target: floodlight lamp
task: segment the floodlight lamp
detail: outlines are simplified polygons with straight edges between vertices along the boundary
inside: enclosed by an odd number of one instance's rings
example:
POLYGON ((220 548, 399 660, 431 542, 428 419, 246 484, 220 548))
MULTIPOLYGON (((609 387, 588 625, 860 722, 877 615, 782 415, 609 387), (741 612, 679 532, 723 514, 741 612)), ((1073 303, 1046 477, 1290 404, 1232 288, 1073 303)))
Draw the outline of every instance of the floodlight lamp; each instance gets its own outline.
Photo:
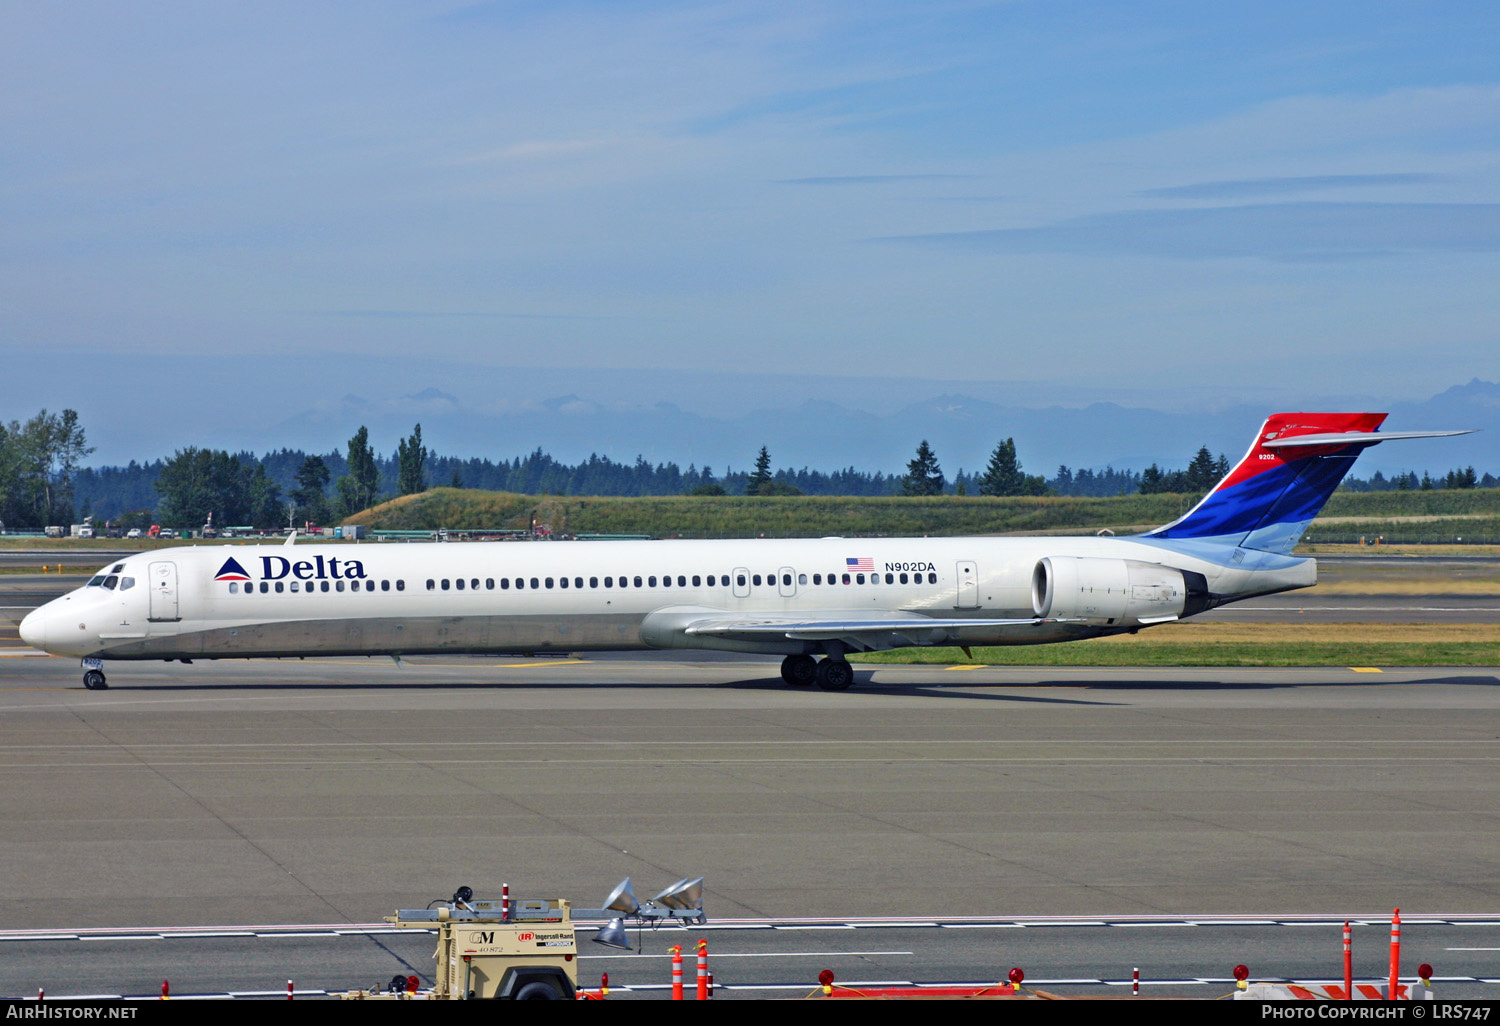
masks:
POLYGON ((700 908, 702 904, 702 890, 704 877, 680 880, 664 890, 651 900, 672 909, 687 910, 700 908))
POLYGON ((630 950, 631 946, 624 928, 622 918, 615 917, 597 931, 593 939, 597 943, 610 947, 630 950))
POLYGON ((625 916, 633 916, 640 908, 640 904, 632 890, 630 878, 626 877, 610 894, 604 903, 603 908, 621 913, 625 916))

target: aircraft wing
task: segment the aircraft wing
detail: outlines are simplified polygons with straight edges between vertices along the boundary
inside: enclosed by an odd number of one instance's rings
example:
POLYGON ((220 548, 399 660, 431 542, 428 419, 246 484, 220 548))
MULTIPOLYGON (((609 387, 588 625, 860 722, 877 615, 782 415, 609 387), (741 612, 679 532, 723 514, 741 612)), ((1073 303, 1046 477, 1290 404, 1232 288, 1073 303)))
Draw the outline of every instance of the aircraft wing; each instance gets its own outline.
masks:
POLYGON ((1054 618, 937 618, 914 613, 883 611, 873 616, 861 613, 837 612, 830 613, 802 612, 796 615, 734 616, 711 616, 684 622, 681 629, 686 635, 704 635, 762 640, 772 637, 798 641, 842 641, 855 650, 876 650, 896 647, 963 643, 961 630, 976 628, 1035 626, 1075 621, 1054 618))

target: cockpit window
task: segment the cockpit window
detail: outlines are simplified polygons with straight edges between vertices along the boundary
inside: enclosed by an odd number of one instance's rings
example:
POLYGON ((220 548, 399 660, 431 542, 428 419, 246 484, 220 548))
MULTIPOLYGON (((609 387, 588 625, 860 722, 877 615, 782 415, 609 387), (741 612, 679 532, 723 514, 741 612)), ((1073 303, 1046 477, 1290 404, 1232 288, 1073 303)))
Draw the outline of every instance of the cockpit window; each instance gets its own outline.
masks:
POLYGON ((110 575, 105 578, 102 586, 108 590, 113 590, 118 585, 119 579, 118 575, 110 575))
POLYGON ((110 573, 115 574, 119 574, 123 570, 124 564, 118 564, 113 567, 110 573))
POLYGON ((121 577, 119 586, 120 590, 128 590, 133 587, 135 583, 135 579, 129 576, 121 577))
POLYGON ((91 587, 101 586, 105 579, 105 575, 100 575, 96 576, 89 581, 86 586, 91 587))

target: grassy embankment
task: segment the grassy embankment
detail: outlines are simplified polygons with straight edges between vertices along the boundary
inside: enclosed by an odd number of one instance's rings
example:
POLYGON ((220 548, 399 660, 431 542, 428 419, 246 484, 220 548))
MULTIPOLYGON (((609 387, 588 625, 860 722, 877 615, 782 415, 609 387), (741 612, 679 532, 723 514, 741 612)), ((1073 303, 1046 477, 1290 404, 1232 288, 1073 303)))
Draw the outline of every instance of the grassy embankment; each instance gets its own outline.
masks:
MULTIPOLYGON (((1169 522, 1193 506, 1196 495, 1131 495, 1111 498, 1035 497, 1000 498, 943 496, 934 498, 758 497, 560 497, 439 488, 382 504, 346 520, 373 528, 414 530, 529 527, 533 518, 559 533, 643 534, 686 538, 868 536, 1089 533, 1106 529, 1124 534, 1169 522)), ((1391 543, 1453 543, 1457 537, 1500 543, 1500 489, 1336 494, 1309 532, 1309 544, 1326 544, 1382 535, 1391 543)))

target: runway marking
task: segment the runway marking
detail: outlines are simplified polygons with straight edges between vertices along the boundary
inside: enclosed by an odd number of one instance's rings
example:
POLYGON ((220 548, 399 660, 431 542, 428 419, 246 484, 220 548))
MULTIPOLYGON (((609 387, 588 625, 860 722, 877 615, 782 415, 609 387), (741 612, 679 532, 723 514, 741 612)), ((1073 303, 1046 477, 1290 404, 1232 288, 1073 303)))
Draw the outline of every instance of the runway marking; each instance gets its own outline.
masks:
POLYGON ((1357 673, 1380 673, 1384 672, 1380 668, 1372 667, 1349 667, 1350 670, 1357 673))
MULTIPOLYGON (((719 951, 713 954, 715 960, 739 958, 826 958, 838 956, 911 956, 916 953, 912 951, 890 950, 892 951, 835 951, 730 953, 719 951)), ((636 961, 647 959, 665 961, 671 958, 671 954, 645 954, 623 952, 619 954, 578 955, 578 961, 614 959, 630 959, 636 961)))
POLYGON ((1313 757, 1303 756, 1241 757, 1229 760, 1209 755, 1174 758, 1138 758, 1064 757, 1051 755, 1005 758, 916 757, 844 758, 727 759, 708 757, 665 758, 653 751, 637 759, 548 759, 420 760, 420 767, 392 759, 264 761, 241 760, 155 761, 143 766, 140 761, 79 763, 0 763, 0 769, 151 769, 207 767, 247 767, 263 769, 302 768, 335 769, 365 767, 431 768, 441 766, 525 766, 548 767, 573 766, 594 767, 615 766, 638 767, 649 764, 678 767, 706 766, 915 765, 1053 765, 1061 763, 1076 766, 1195 764, 1210 762, 1243 765, 1331 764, 1350 765, 1393 763, 1435 763, 1500 762, 1500 757, 1404 757, 1382 756, 1313 757))
POLYGON ((963 664, 946 667, 947 672, 966 671, 991 668, 986 664, 963 664))
MULTIPOLYGON (((971 916, 879 919, 855 917, 808 920, 789 918, 726 920, 696 927, 702 931, 757 930, 796 932, 871 929, 998 929, 1127 928, 1147 926, 1234 927, 1252 926, 1340 928, 1345 921, 1356 927, 1389 927, 1389 913, 1373 915, 1327 916, 1286 915, 1261 918, 1190 916, 1025 917, 971 916)), ((356 924, 352 923, 193 927, 93 928, 38 931, 0 930, 0 942, 183 940, 232 937, 251 939, 335 939, 376 934, 436 934, 435 929, 397 929, 385 924, 356 924)), ((1500 922, 1490 915, 1448 914, 1405 919, 1407 924, 1496 927, 1500 922)), ((844 952, 791 952, 794 956, 838 954, 853 955, 910 955, 908 951, 848 951, 844 952)), ((582 932, 602 928, 603 920, 578 920, 575 925, 582 932)), ((1444 950, 1486 952, 1500 950, 1495 947, 1451 947, 1444 950)), ((622 955, 584 955, 588 958, 640 957, 668 957, 664 955, 622 955)), ((757 953, 721 954, 716 957, 762 957, 757 953)))
MULTIPOLYGON (((925 748, 944 745, 1007 746, 1038 745, 1111 746, 1173 746, 1210 745, 1217 748, 1234 745, 1248 746, 1311 745, 1322 747, 1341 745, 1500 745, 1498 738, 1440 739, 1391 738, 1387 739, 1222 739, 1218 738, 1147 740, 1137 738, 1084 740, 1052 738, 1012 739, 993 738, 957 739, 928 739, 906 736, 898 738, 847 740, 752 740, 674 741, 676 747, 702 746, 710 748, 788 746, 868 747, 872 745, 910 745, 925 748)), ((641 742, 621 740, 511 741, 403 741, 375 739, 367 742, 227 742, 223 743, 173 742, 62 745, 52 744, 0 744, 0 751, 65 750, 94 750, 113 751, 125 748, 133 751, 187 749, 227 750, 234 749, 273 750, 277 749, 444 748, 605 747, 638 749, 641 742)))

